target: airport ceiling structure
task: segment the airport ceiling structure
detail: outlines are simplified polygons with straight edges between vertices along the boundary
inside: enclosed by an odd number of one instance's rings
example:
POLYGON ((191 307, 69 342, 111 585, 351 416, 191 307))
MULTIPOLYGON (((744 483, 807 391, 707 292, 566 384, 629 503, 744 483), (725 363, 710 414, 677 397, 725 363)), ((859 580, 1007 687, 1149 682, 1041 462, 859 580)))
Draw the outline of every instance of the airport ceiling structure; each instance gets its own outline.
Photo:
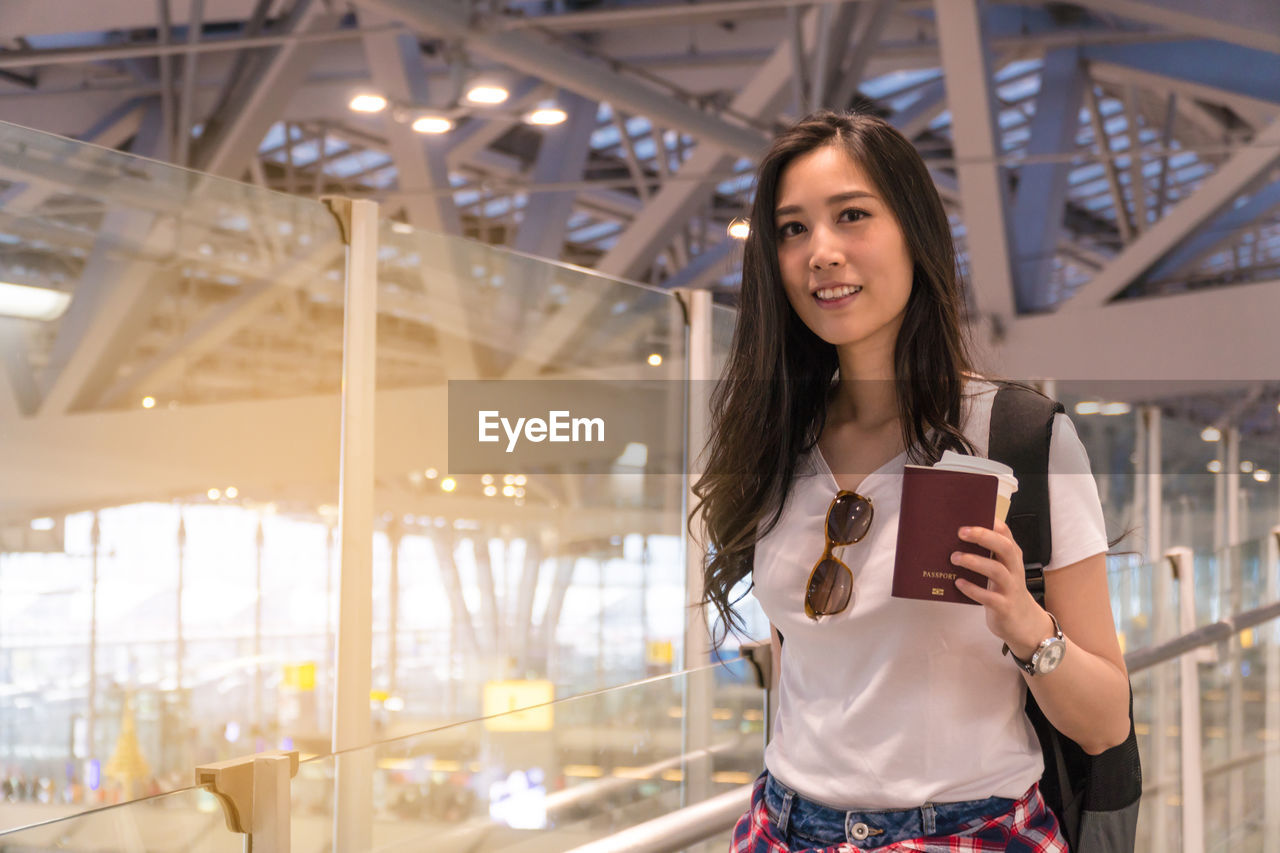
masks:
MULTIPOLYGON (((297 195, 339 194, 379 200, 384 214, 422 229, 461 236, 663 287, 711 288, 720 301, 733 303, 741 245, 727 229, 749 209, 753 165, 773 131, 815 107, 874 110, 911 139, 926 159, 952 220, 979 339, 1009 376, 1187 381, 1153 396, 1201 420, 1231 418, 1247 432, 1276 434, 1280 350, 1280 6, 1271 0, 1078 0, 1071 2, 919 0, 631 2, 627 0, 103 0, 73 4, 0 1, 0 120, 297 195), (483 88, 506 92, 501 103, 484 103, 483 88)), ((69 228, 89 215, 73 187, 41 186, 14 170, 0 176, 0 277, 14 264, 90 295, 74 321, 46 333, 2 328, 7 368, 0 388, 0 421, 129 410, 148 370, 176 382, 187 332, 235 298, 236 281, 206 276, 169 300, 144 287, 121 287, 100 267, 91 242, 72 254, 39 245, 39 228, 69 228)), ((255 297, 197 355, 223 365, 212 386, 186 382, 187 403, 235 400, 227 388, 265 361, 264 348, 328 318, 255 297)), ((320 356, 314 350, 275 360, 276 378, 298 376, 320 356)), ((190 424, 212 440, 227 423, 190 424)), ((401 328, 406 353, 418 338, 401 328)))

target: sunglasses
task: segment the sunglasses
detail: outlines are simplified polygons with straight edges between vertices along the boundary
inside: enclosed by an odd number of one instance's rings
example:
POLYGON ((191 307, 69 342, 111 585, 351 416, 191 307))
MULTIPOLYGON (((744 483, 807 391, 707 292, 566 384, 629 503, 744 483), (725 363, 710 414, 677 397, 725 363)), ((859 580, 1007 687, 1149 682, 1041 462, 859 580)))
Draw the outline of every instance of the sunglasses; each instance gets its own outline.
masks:
POLYGON ((869 530, 873 515, 871 499, 848 490, 840 490, 829 506, 824 529, 826 543, 822 555, 812 569, 807 585, 804 603, 806 614, 812 619, 838 613, 848 606, 852 595, 853 575, 847 565, 831 553, 834 547, 854 544, 862 540, 869 530))

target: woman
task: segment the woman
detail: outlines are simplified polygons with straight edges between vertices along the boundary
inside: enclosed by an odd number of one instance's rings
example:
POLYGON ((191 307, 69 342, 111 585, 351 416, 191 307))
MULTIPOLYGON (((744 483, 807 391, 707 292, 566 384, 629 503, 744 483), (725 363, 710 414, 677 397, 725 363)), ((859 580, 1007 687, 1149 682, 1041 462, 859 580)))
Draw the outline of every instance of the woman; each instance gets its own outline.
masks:
POLYGON ((988 578, 985 588, 957 579, 956 586, 981 607, 891 598, 890 590, 903 464, 933 464, 947 449, 984 456, 994 385, 973 374, 961 325, 962 302, 949 223, 926 167, 910 143, 878 117, 819 112, 778 136, 759 168, 745 255, 739 317, 724 380, 716 391, 706 470, 695 489, 708 534, 705 593, 727 627, 739 627, 730 592, 747 575, 771 624, 779 706, 774 731, 750 809, 734 829, 737 852, 819 849, 1065 851, 1061 828, 1038 794, 1044 759, 1023 708, 1028 687, 1053 725, 1094 755, 1124 741, 1129 731, 1127 674, 1112 622, 1105 566, 1106 539, 1101 509, 1085 451, 1066 415, 1056 415, 1050 452, 1050 496, 1053 550, 1042 609, 1027 590, 1021 554, 1005 524, 959 532, 960 538, 992 551, 994 559, 958 554, 953 561, 988 578), (859 530, 836 552, 854 576, 848 597, 807 585, 823 549, 828 515, 838 490, 854 491, 867 502, 839 521, 859 530), (1004 643, 1023 662, 1057 631, 1067 644, 1059 666, 1048 674, 1027 675, 1000 652, 1004 643))

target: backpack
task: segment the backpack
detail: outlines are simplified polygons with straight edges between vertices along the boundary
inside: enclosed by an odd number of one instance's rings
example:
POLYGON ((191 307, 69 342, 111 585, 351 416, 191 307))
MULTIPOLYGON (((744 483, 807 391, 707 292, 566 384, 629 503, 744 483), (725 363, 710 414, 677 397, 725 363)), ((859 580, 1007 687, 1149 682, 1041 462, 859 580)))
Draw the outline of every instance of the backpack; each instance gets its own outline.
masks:
MULTIPOLYGON (((1137 818, 1142 788, 1141 768, 1132 711, 1132 687, 1130 683, 1130 730, 1125 742, 1093 757, 1051 725, 1028 689, 1025 710, 1037 734, 1043 753, 1045 770, 1039 783, 1042 797, 1058 819, 1072 853, 1131 853, 1135 850, 1137 818)), ((1038 604, 1044 607, 1044 567, 1051 561, 1052 535, 1049 510, 1048 465, 1054 415, 1065 410, 1063 405, 1024 385, 997 381, 998 390, 992 407, 988 457, 1011 466, 1019 482, 1007 515, 1008 526, 1023 553, 1027 587, 1038 604)))
MULTIPOLYGON (((1038 736, 1044 757, 1045 771, 1040 783, 1042 796, 1058 818, 1073 853, 1131 853, 1135 849, 1137 817, 1142 786, 1140 762, 1132 711, 1132 688, 1130 684, 1130 730, 1125 742, 1093 757, 1052 726, 1037 705, 1030 690, 1027 694, 1026 711, 1038 736)), ((1028 588, 1039 605, 1044 606, 1044 567, 1049 563, 1052 551, 1048 486, 1048 459, 1054 416, 1065 409, 1063 405, 1030 388, 1012 383, 1000 383, 992 409, 988 456, 1012 467, 1019 484, 1010 505, 1007 523, 1024 556, 1028 588)))

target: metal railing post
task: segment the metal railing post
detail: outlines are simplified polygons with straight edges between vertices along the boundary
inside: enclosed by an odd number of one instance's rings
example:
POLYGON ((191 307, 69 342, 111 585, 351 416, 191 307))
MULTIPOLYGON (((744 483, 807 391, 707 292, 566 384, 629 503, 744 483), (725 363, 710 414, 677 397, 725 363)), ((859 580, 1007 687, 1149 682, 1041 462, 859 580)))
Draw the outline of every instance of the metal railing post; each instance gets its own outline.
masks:
MULTIPOLYGON (((1182 849, 1182 853, 1205 853, 1204 820, 1204 792, 1199 672, 1199 664, 1206 656, 1202 653, 1213 649, 1203 649, 1183 654, 1179 660, 1180 674, 1180 712, 1179 735, 1181 754, 1182 849)), ((1194 557, 1190 548, 1178 547, 1166 551, 1166 558, 1174 578, 1179 584, 1179 634, 1188 634, 1196 628, 1195 602, 1194 557)))
POLYGON ((336 756, 333 839, 333 849, 345 853, 362 853, 372 846, 372 752, 366 748, 373 738, 370 704, 372 647, 372 542, 373 532, 375 368, 376 358, 378 205, 372 201, 327 197, 323 199, 338 220, 347 245, 341 407, 341 454, 338 534, 340 554, 339 573, 339 599, 332 748, 336 756))
MULTIPOLYGON (((680 289, 675 292, 686 308, 688 331, 686 378, 688 385, 684 507, 681 513, 681 528, 697 500, 691 489, 696 479, 696 461, 707 441, 710 416, 707 391, 712 379, 712 295, 710 291, 680 289)), ((711 791, 711 760, 701 752, 710 745, 713 673, 697 673, 687 680, 683 714, 684 753, 698 753, 704 757, 690 761, 685 770, 683 806, 705 800, 711 791)), ((691 526, 696 540, 686 539, 686 618, 683 649, 684 669, 703 667, 710 659, 710 641, 705 610, 700 604, 704 593, 703 571, 705 536, 700 520, 691 526)))
MULTIPOLYGON (((1239 612, 1243 605, 1243 562, 1239 547, 1241 540, 1239 451, 1240 447, 1240 431, 1234 426, 1225 431, 1225 479, 1226 513, 1225 519, 1226 549, 1222 554, 1220 569, 1228 579, 1228 600, 1226 606, 1229 613, 1239 612)), ((1240 635, 1234 635, 1226 646, 1230 673, 1227 685, 1227 741, 1229 758, 1238 758, 1244 754, 1243 678, 1242 673, 1243 651, 1240 635)), ((1228 826, 1238 827, 1243 825, 1245 818, 1244 770, 1231 772, 1228 781, 1228 826)))
MULTIPOLYGON (((1161 409, 1156 406, 1143 406, 1136 421, 1138 456, 1136 499, 1142 510, 1141 518, 1147 531, 1146 560, 1156 568, 1152 582, 1152 635, 1155 643, 1163 642, 1174 634, 1172 626, 1172 586, 1171 573, 1164 571, 1162 566, 1163 538, 1161 504, 1162 498, 1161 449, 1161 409)), ((1171 776, 1174 759, 1169 732, 1171 726, 1170 711, 1172 704, 1172 674, 1169 667, 1160 667, 1152 673, 1153 704, 1150 731, 1150 776, 1159 784, 1166 784, 1171 776)), ((1154 850, 1169 850, 1168 802, 1164 796, 1153 797, 1152 832, 1150 842, 1154 850)))
MULTIPOLYGON (((1265 731, 1269 739, 1264 771, 1264 838, 1280 838, 1280 752, 1274 740, 1280 732, 1280 625, 1272 624, 1267 629, 1265 707, 1265 731)), ((1270 530, 1264 550, 1264 574, 1268 601, 1280 600, 1280 524, 1270 530)))

